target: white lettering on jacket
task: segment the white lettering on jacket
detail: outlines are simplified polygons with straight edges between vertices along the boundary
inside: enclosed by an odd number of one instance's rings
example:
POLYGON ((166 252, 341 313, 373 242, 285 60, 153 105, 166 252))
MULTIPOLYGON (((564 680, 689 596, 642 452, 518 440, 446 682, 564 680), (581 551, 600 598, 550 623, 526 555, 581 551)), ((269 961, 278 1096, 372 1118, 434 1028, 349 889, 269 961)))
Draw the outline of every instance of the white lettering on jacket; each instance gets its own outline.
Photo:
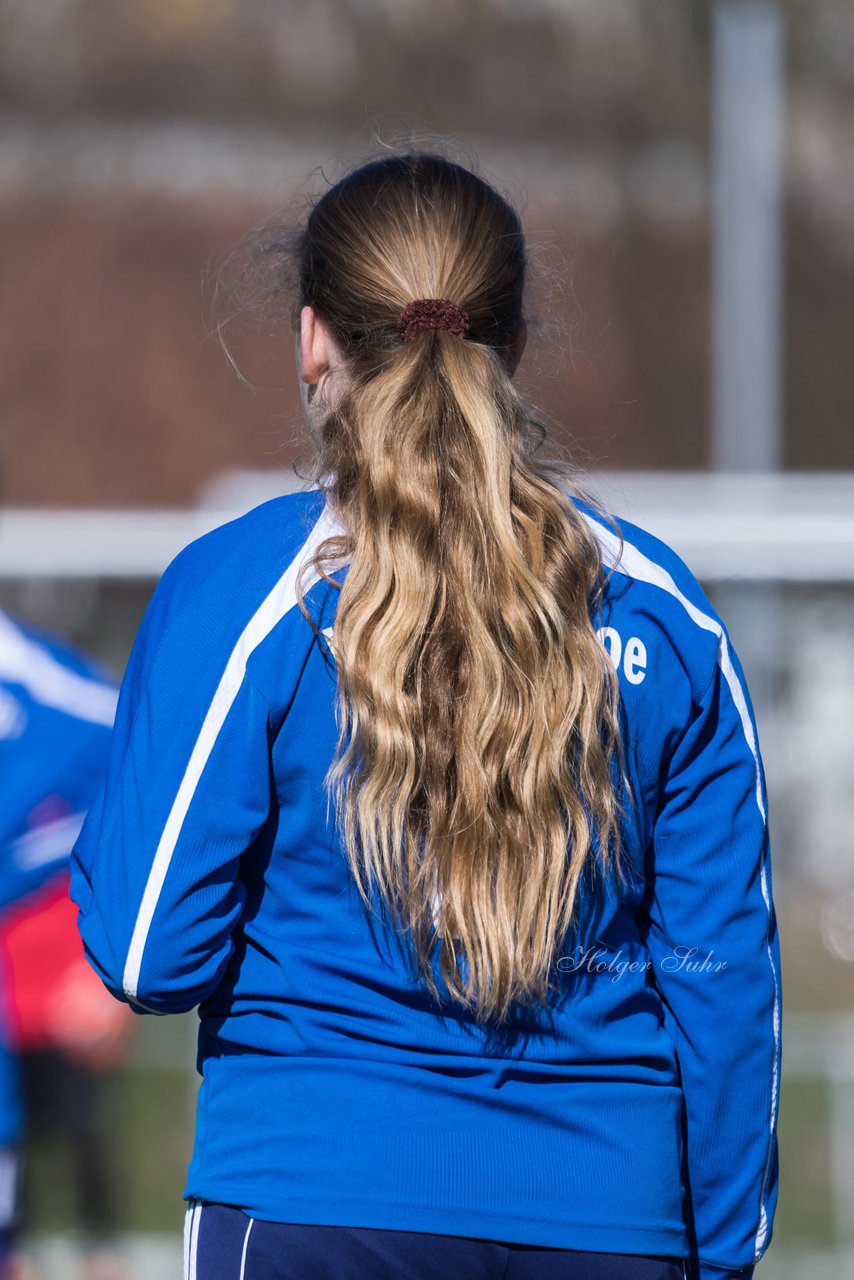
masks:
POLYGON ((647 666, 647 652, 644 643, 636 636, 631 636, 624 644, 621 636, 615 628, 606 626, 598 629, 597 634, 618 672, 622 663, 622 672, 631 684, 639 684, 644 680, 647 666))

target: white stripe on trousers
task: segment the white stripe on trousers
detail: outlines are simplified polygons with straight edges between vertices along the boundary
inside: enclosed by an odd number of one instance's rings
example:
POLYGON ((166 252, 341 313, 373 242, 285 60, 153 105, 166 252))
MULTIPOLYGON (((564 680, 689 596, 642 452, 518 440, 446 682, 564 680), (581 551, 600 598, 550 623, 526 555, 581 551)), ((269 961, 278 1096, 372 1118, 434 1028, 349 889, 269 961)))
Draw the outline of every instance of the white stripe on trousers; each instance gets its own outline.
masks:
POLYGON ((246 1264, 249 1239, 254 1223, 254 1219, 250 1218, 244 1238, 239 1277, 239 1280, 245 1280, 246 1274, 246 1264))
POLYGON ((185 1214, 183 1243, 184 1247, 184 1267, 183 1274, 184 1280, 196 1280, 197 1270, 198 1237, 203 1206, 199 1201, 190 1201, 185 1214))

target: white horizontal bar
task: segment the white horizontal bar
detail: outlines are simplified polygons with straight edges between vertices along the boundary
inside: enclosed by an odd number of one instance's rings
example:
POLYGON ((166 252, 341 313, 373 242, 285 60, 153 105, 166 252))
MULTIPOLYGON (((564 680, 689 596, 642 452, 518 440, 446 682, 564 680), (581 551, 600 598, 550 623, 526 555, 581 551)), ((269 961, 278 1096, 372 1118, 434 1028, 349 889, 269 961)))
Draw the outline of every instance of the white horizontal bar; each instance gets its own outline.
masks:
MULTIPOLYGON (((600 472, 583 475, 580 479, 611 513, 641 526, 670 544, 702 581, 750 580, 854 582, 854 473, 789 473, 769 474, 600 472)), ((169 562, 189 541, 295 485, 288 472, 231 472, 209 487, 202 505, 194 509, 92 510, 37 508, 7 508, 0 511, 0 577, 76 577, 157 579, 169 562)))
POLYGON ((150 511, 18 509, 6 509, 0 515, 0 577, 41 577, 158 578, 172 558, 190 541, 229 519, 236 513, 195 510, 154 510, 150 511))

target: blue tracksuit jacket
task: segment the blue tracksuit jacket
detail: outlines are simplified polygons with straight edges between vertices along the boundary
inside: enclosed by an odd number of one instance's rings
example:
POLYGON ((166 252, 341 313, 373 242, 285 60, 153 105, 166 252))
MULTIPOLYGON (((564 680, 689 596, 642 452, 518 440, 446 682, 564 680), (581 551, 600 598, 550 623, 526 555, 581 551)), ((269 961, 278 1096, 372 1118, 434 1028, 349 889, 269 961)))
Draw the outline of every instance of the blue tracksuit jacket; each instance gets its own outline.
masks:
POLYGON ((662 541, 622 519, 623 552, 608 521, 573 496, 613 568, 601 617, 593 620, 619 675, 628 772, 639 803, 625 836, 637 875, 634 888, 600 894, 585 932, 557 965, 561 989, 553 1007, 521 1017, 500 1039, 474 1027, 451 1001, 434 1008, 399 943, 368 920, 351 880, 321 783, 335 748, 334 586, 314 577, 307 599, 322 632, 318 639, 296 605, 294 577, 310 547, 337 528, 317 489, 275 498, 192 542, 168 566, 143 617, 122 686, 106 783, 86 819, 72 853, 72 891, 88 956, 110 991, 143 1013, 199 1010, 200 1089, 196 1140, 186 1197, 238 1206, 257 1218, 464 1234, 588 1250, 691 1255, 689 1272, 706 1280, 748 1274, 769 1244, 778 1186, 777 1118, 781 1044, 780 956, 772 894, 765 780, 745 677, 722 620, 683 561, 662 541))
MULTIPOLYGON (((67 864, 70 850, 81 828, 85 812, 100 788, 107 763, 118 693, 111 673, 101 663, 80 653, 72 644, 0 612, 0 911, 31 894, 67 864)), ((22 1128, 22 1111, 17 1066, 0 1025, 0 1146, 19 1139, 22 1128)))

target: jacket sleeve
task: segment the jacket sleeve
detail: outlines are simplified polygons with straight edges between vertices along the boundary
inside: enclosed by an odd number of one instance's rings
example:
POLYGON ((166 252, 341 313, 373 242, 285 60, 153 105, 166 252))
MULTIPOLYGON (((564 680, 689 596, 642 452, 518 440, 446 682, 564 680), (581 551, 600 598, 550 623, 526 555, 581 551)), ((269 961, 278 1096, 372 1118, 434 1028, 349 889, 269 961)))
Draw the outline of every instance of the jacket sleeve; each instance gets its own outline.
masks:
MULTIPOLYGON (((15 744, 31 758, 41 794, 30 810, 20 801, 19 774, 14 775, 11 786, 2 790, 4 829, 0 838, 0 913, 39 890, 68 864, 69 853, 80 831, 85 815, 103 780, 111 733, 110 727, 57 712, 46 728, 27 732, 15 744)), ((23 793, 32 800, 32 792, 27 788, 23 793)))
POLYGON ((246 893, 239 877, 240 855, 251 845, 271 811, 269 705, 248 676, 242 636, 230 609, 187 570, 187 548, 162 576, 139 627, 120 691, 105 783, 86 818, 71 855, 71 894, 79 909, 78 925, 89 960, 110 991, 140 1012, 167 1013, 188 1011, 212 994, 222 979, 234 949, 232 935, 243 909, 246 893))
POLYGON ((648 947, 664 1007, 664 1018, 676 1044, 683 1094, 683 1165, 692 1280, 748 1278, 770 1242, 778 1187, 777 1109, 781 1061, 781 992, 780 953, 772 891, 766 787, 754 714, 741 664, 723 627, 714 672, 662 773, 658 810, 648 857, 648 947))

